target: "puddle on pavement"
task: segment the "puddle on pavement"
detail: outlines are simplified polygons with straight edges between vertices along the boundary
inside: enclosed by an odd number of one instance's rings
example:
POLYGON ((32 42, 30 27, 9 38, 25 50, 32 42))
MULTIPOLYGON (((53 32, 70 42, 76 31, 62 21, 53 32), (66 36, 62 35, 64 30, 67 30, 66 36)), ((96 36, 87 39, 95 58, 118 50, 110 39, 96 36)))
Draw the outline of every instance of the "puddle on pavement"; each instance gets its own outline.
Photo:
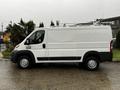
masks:
POLYGON ((7 66, 1 65, 5 68, 2 70, 0 70, 1 73, 0 78, 0 86, 1 90, 112 90, 111 87, 111 83, 107 77, 107 75, 103 72, 102 68, 97 71, 92 72, 84 70, 84 69, 76 67, 76 65, 67 65, 63 64, 48 66, 38 66, 34 68, 30 69, 24 70, 17 68, 14 64, 8 63, 9 65, 7 66), (9 66, 9 68, 7 67, 9 66))

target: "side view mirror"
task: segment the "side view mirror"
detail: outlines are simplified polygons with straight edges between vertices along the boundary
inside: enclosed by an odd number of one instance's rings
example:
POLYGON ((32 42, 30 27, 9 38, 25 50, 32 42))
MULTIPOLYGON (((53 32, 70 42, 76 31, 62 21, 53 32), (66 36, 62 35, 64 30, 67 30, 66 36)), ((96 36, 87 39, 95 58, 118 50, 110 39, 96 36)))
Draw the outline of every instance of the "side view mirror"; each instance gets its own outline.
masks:
POLYGON ((26 39, 25 44, 25 45, 29 45, 30 43, 30 39, 26 39))

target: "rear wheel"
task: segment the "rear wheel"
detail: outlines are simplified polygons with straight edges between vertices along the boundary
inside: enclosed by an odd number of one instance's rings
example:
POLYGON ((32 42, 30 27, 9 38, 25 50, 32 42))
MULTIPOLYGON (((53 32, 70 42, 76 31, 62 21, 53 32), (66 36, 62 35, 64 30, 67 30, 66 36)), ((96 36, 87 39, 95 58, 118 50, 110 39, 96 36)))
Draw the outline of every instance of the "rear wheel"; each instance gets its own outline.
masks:
POLYGON ((89 57, 85 59, 84 64, 84 65, 86 69, 91 71, 96 70, 97 70, 99 66, 99 62, 97 57, 89 57))
POLYGON ((18 67, 25 69, 31 67, 32 63, 31 60, 28 56, 21 56, 20 58, 19 56, 17 63, 18 67))

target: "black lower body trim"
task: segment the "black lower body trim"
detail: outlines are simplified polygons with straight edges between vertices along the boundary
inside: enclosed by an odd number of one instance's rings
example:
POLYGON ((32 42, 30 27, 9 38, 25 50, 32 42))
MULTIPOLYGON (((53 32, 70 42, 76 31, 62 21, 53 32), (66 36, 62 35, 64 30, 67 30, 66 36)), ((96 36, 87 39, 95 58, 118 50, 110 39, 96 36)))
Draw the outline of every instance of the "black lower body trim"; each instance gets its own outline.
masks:
POLYGON ((105 61, 112 61, 113 54, 111 53, 113 52, 100 52, 99 55, 100 53, 100 57, 102 62, 105 61))
POLYGON ((40 61, 45 60, 80 60, 82 58, 80 57, 38 57, 36 58, 40 61))

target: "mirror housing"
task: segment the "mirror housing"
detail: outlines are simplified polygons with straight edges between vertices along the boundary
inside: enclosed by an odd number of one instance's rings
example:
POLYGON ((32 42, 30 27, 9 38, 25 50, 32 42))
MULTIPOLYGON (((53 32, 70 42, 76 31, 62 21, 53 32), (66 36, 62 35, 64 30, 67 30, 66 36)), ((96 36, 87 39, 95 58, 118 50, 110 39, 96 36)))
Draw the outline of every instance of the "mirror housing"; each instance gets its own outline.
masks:
POLYGON ((31 44, 30 43, 30 40, 31 39, 27 38, 24 44, 27 45, 31 44))

